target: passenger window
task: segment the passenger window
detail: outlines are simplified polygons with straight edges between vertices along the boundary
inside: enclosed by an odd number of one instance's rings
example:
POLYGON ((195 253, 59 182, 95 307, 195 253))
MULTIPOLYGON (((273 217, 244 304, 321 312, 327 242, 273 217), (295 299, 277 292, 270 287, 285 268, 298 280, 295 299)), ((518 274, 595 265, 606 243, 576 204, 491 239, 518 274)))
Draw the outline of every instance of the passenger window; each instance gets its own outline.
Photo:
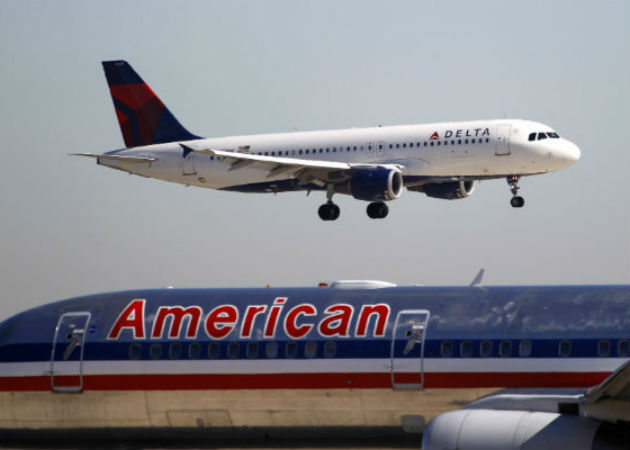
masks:
POLYGON ((208 358, 212 359, 216 359, 219 358, 220 354, 220 343, 216 342, 211 342, 208 346, 208 358))
POLYGON ((491 357, 492 355, 492 342, 490 341, 482 341, 480 345, 480 356, 483 357, 491 357))
POLYGON ((451 140, 451 145, 455 145, 455 140, 451 140))
POLYGON ((336 352, 336 343, 333 341, 326 341, 324 345, 324 357, 329 358, 331 358, 335 356, 336 352))
POLYGON ((152 343, 150 347, 150 358, 153 360, 161 359, 162 353, 162 345, 159 343, 152 343))
POLYGON ((239 357, 240 350, 239 346, 240 347, 238 342, 229 342, 227 346, 227 357, 231 359, 235 359, 239 357))
POLYGON ((466 340, 467 341, 462 341, 460 345, 460 356, 463 357, 471 357, 473 353, 473 345, 472 341, 466 340))
POLYGON ((434 142, 432 141, 431 140, 430 146, 434 146, 434 142))
POLYGON ((530 357, 532 353, 532 342, 529 340, 521 340, 519 344, 519 356, 522 357, 530 357))
POLYGON ((266 342, 265 355, 268 358, 276 358, 278 357, 279 349, 278 343, 274 341, 266 342))
POLYGON ((288 358, 295 358, 297 355, 297 343, 295 342, 289 342, 286 344, 285 351, 285 357, 288 358))
POLYGON ((441 344, 441 356, 444 357, 452 357, 453 355, 453 343, 450 341, 443 341, 441 344))
POLYGON ((188 348, 188 355, 189 359, 199 359, 201 356, 201 344, 199 343, 191 343, 188 348))
POLYGON ((545 139, 547 138, 546 133, 540 132, 538 134, 538 140, 545 139))
POLYGON ((448 145, 448 141, 444 141, 444 145, 447 146, 448 145))
POLYGON ((625 340, 619 340, 617 346, 617 356, 620 357, 626 357, 630 356, 630 341, 623 339, 625 340))
POLYGON ((406 148, 406 143, 403 143, 403 148, 406 148))
POLYGON ((427 143, 425 140, 424 145, 424 147, 427 147, 427 143))
POLYGON ((169 345, 169 359, 180 359, 182 355, 182 344, 178 342, 174 342, 169 345))
POLYGON ((536 132, 532 132, 534 133, 530 133, 528 139, 530 141, 535 141, 536 139, 536 132))
POLYGON ((440 146, 441 145, 441 141, 437 141, 437 145, 440 146))
POLYGON ((304 353, 305 357, 308 358, 314 358, 316 357, 317 349, 317 343, 313 341, 310 341, 305 344, 304 353))
POLYGON ((462 140, 460 139, 458 139, 458 145, 461 145, 462 144, 462 140))
POLYGON ((610 355, 610 341, 606 340, 603 340, 598 342, 598 356, 601 357, 606 357, 610 355))
POLYGON ((465 139, 465 144, 468 144, 468 139, 465 139))
POLYGON ((259 350, 259 346, 258 342, 248 342, 246 348, 246 358, 250 359, 259 357, 258 356, 259 350))
POLYGON ((390 145, 389 143, 389 148, 392 149, 393 148, 391 143, 390 145))
POLYGON ((382 144, 379 144, 379 149, 382 149, 383 148, 382 144))
POLYGON ((141 356, 141 352, 142 348, 140 343, 132 343, 129 347, 129 359, 134 360, 139 360, 141 356))
POLYGON ((561 340, 559 344, 559 348, 558 352, 560 357, 569 357, 571 354, 571 342, 567 340, 561 340))
POLYGON ((502 341, 500 342, 499 351, 499 356, 502 357, 511 357, 512 355, 512 342, 510 341, 502 341))

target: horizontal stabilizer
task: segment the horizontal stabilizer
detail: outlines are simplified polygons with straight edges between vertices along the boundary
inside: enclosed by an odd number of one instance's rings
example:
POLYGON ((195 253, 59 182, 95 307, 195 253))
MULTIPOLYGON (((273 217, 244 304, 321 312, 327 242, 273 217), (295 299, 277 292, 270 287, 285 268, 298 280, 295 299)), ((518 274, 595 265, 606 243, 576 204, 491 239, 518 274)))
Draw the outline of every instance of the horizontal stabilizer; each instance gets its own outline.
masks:
POLYGON ((73 156, 81 156, 94 158, 98 160, 111 161, 117 161, 133 163, 149 163, 157 160, 156 158, 144 157, 131 156, 113 155, 103 154, 81 153, 74 153, 73 156))

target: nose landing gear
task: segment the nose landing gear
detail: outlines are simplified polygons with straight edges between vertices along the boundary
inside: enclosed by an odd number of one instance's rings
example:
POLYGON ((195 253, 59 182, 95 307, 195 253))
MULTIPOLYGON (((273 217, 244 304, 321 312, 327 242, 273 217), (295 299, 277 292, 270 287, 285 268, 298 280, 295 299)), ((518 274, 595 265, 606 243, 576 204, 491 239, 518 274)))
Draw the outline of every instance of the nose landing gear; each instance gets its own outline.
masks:
POLYGON ((512 197, 510 201, 511 206, 515 208, 520 208, 524 206, 525 202, 523 197, 517 195, 519 189, 518 182, 520 178, 519 176, 513 176, 515 175, 507 177, 507 182, 510 188, 511 194, 512 192, 512 197))

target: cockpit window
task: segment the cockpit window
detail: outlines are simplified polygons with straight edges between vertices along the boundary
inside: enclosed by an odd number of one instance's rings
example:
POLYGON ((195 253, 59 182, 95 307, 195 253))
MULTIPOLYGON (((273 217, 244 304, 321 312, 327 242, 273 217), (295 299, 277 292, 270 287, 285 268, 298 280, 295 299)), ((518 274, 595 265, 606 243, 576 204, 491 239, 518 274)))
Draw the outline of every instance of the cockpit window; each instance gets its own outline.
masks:
POLYGON ((530 133, 528 139, 529 141, 533 141, 536 140, 536 134, 538 133, 534 132, 532 133, 530 133))
POLYGON ((547 137, 546 133, 542 132, 539 132, 538 135, 538 140, 544 139, 548 138, 547 137))
POLYGON ((547 132, 547 136, 550 138, 559 138, 559 137, 558 133, 554 132, 547 132))

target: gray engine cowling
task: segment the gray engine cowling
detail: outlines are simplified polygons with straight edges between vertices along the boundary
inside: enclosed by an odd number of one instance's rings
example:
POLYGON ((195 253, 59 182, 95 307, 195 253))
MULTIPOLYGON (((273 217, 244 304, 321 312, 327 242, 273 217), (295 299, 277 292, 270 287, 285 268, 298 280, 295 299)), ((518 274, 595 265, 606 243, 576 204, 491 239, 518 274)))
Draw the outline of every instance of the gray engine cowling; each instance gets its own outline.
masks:
POLYGON ((398 169, 392 168, 379 167, 374 169, 357 170, 352 173, 349 188, 351 194, 355 199, 370 201, 384 201, 393 200, 399 197, 403 188, 403 178, 401 173, 398 169))
POLYGON ((610 429, 609 426, 598 421, 572 415, 544 412, 487 410, 481 409, 466 409, 441 414, 430 421, 423 434, 421 449, 465 450, 470 449, 501 449, 506 450, 519 449, 536 449, 541 450, 562 448, 580 450, 604 448, 610 449, 625 448, 624 439, 629 434, 621 429, 610 429))
POLYGON ((425 194, 430 197, 449 200, 465 198, 471 195, 475 190, 477 182, 475 181, 454 181, 456 182, 432 183, 423 185, 422 188, 425 194))

